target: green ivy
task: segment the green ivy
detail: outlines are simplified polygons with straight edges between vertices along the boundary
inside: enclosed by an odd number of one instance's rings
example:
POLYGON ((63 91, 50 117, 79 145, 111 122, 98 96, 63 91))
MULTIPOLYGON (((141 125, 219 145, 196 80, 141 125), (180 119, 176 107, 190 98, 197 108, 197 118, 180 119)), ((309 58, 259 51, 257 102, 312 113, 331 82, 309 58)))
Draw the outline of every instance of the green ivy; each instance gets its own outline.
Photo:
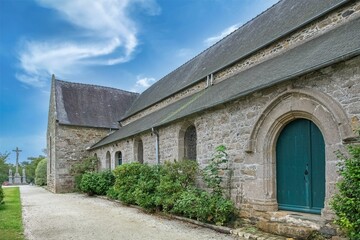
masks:
POLYGON ((215 152, 210 162, 203 170, 203 174, 204 180, 208 187, 212 189, 214 193, 222 195, 221 194, 223 193, 223 189, 221 185, 223 179, 220 175, 220 169, 224 168, 223 166, 227 164, 228 160, 228 155, 226 152, 226 147, 223 145, 221 145, 215 148, 215 152))
POLYGON ((345 156, 343 153, 337 152, 340 159, 339 168, 339 172, 341 179, 337 184, 339 191, 333 198, 331 202, 331 205, 335 212, 337 216, 336 223, 342 228, 351 240, 356 240, 360 239, 360 145, 352 145, 348 147, 349 156, 345 156))

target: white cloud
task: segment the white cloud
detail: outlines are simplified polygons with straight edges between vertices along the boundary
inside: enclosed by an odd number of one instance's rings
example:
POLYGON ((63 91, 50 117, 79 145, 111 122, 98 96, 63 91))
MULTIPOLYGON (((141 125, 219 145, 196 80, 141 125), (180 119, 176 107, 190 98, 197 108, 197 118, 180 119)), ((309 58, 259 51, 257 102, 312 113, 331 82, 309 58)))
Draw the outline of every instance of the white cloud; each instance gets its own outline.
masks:
POLYGON ((129 5, 135 3, 143 7, 147 13, 152 15, 160 13, 160 9, 153 0, 139 0, 135 1, 125 0, 99 0, 95 1, 81 0, 64 0, 60 1, 46 0, 36 0, 41 6, 55 10, 65 21, 79 28, 78 36, 68 36, 78 39, 62 41, 45 39, 41 41, 26 41, 19 53, 19 58, 21 70, 16 76, 19 80, 30 85, 40 87, 44 85, 44 82, 49 80, 49 76, 53 73, 57 75, 64 76, 74 71, 78 71, 85 67, 96 65, 112 65, 126 62, 130 60, 138 44, 137 36, 137 30, 135 24, 127 14, 129 5))
POLYGON ((137 76, 137 80, 135 85, 134 86, 130 91, 137 92, 141 92, 148 88, 149 87, 156 81, 155 78, 149 77, 147 77, 137 76))
POLYGON ((178 57, 185 58, 190 58, 194 56, 195 55, 194 51, 188 48, 182 48, 178 50, 177 50, 176 54, 178 57))
POLYGON ((238 29, 239 25, 240 24, 235 24, 225 29, 219 34, 215 36, 210 37, 204 40, 204 44, 207 46, 210 46, 214 44, 228 35, 233 32, 237 29, 238 29))

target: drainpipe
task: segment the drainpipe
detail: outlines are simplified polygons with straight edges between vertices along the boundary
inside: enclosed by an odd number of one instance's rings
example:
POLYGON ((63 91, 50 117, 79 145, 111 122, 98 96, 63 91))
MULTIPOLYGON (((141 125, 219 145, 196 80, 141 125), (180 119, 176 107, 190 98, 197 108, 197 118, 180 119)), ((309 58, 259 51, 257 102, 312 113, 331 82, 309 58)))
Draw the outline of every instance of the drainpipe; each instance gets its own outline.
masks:
POLYGON ((158 131, 154 128, 152 128, 152 133, 155 134, 156 138, 156 147, 155 145, 156 149, 156 160, 157 164, 161 165, 160 164, 159 151, 159 135, 158 131))

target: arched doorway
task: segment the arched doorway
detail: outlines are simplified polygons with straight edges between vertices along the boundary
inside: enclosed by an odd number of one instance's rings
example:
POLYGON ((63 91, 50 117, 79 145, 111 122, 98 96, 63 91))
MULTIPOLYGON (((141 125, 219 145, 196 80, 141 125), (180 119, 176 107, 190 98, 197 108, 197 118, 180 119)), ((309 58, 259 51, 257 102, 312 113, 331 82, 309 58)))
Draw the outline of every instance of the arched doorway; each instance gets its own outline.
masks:
POLYGON ((187 159, 192 160, 196 160, 197 156, 196 147, 197 149, 197 138, 196 129, 194 125, 190 125, 186 130, 184 136, 184 158, 187 159))
POLYGON ((324 209, 325 191, 325 148, 324 139, 318 127, 312 121, 305 119, 296 119, 285 126, 278 137, 276 145, 276 174, 277 198, 279 209, 312 213, 320 214, 323 207, 324 209))

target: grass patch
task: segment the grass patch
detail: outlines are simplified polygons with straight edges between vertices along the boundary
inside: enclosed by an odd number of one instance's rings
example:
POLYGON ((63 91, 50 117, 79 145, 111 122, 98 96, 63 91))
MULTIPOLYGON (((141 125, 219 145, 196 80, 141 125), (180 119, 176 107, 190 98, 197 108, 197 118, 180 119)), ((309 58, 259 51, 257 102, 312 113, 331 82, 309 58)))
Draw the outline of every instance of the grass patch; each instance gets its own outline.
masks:
POLYGON ((4 200, 5 204, 0 204, 0 239, 22 240, 24 239, 22 221, 22 214, 20 198, 20 192, 18 187, 13 187, 9 188, 3 188, 5 196, 4 200))

